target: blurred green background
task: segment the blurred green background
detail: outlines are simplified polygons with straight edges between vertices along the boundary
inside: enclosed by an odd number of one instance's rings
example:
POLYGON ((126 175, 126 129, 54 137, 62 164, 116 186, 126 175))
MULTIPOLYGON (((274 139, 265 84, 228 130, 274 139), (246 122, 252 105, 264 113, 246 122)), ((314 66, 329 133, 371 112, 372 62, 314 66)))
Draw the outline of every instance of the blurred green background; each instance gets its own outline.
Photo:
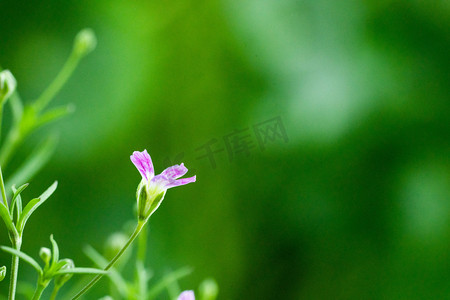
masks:
MULTIPOLYGON (((133 218, 134 195, 140 176, 128 158, 134 150, 148 149, 158 173, 172 163, 184 162, 197 177, 197 183, 169 191, 162 206, 150 220, 148 264, 159 278, 168 270, 187 265, 194 268, 193 274, 180 282, 182 289, 195 289, 204 278, 213 276, 220 285, 220 299, 448 299, 450 295, 450 55, 450 5, 448 1, 332 1, 328 0, 164 1, 0 1, 0 64, 16 76, 23 99, 34 100, 55 76, 69 54, 75 34, 84 27, 92 27, 98 36, 98 48, 84 60, 51 106, 74 103, 77 109, 70 117, 42 129, 21 148, 16 159, 5 172, 6 177, 40 138, 55 130, 61 135, 55 156, 25 192, 25 198, 39 195, 55 178, 60 182, 56 193, 29 221, 22 250, 37 258, 40 246, 48 246, 51 232, 59 242, 62 256, 73 258, 78 267, 90 264, 81 249, 87 243, 100 250, 108 235, 122 229, 123 224, 133 218), (279 137, 260 148, 253 126, 276 117, 281 119, 288 141, 279 137), (251 147, 249 152, 236 153, 231 158, 225 142, 237 129, 251 147), (199 148, 211 141, 216 141, 215 168, 199 148)), ((35 283, 35 273, 25 266, 18 278, 35 283)), ((105 294, 104 283, 85 298, 92 299, 105 294)), ((9 266, 10 256, 0 253, 0 263, 9 266)), ((1 244, 8 244, 5 227, 1 227, 1 244)), ((1 293, 7 294, 7 281, 0 283, 1 293)))

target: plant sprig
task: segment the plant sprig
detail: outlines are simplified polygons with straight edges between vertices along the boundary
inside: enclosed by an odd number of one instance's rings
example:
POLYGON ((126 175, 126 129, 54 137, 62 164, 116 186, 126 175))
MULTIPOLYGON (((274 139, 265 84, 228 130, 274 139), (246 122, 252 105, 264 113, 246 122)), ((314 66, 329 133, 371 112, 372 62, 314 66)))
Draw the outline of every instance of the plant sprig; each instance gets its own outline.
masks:
POLYGON ((43 292, 52 280, 54 280, 54 288, 51 299, 55 299, 58 292, 63 285, 75 274, 106 274, 106 271, 94 268, 80 268, 75 266, 72 260, 68 259, 59 259, 59 247, 51 234, 50 239, 52 246, 52 250, 45 248, 41 248, 40 255, 45 264, 43 268, 39 265, 39 263, 30 256, 23 252, 7 246, 0 246, 0 249, 8 253, 15 255, 34 268, 38 274, 36 289, 32 299, 36 300, 40 298, 43 292))

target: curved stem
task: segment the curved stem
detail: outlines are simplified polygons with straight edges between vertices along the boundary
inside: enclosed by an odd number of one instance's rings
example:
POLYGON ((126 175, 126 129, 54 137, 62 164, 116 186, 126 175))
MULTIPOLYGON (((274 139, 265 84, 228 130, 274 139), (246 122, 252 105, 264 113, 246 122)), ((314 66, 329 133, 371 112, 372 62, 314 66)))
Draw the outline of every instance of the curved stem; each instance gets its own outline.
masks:
MULTIPOLYGON (((130 237, 126 244, 123 247, 109 263, 103 270, 108 271, 117 261, 122 255, 128 247, 129 247, 139 234, 147 221, 148 220, 143 220, 145 221, 138 221, 138 223, 133 233, 130 237)), ((79 292, 71 299, 73 300, 77 299, 85 293, 96 283, 101 279, 104 274, 98 274, 79 292)))
POLYGON ((38 112, 42 111, 54 97, 61 89, 71 75, 75 69, 79 62, 81 57, 76 53, 73 49, 69 57, 61 70, 58 74, 53 81, 35 102, 34 105, 37 111, 38 112))

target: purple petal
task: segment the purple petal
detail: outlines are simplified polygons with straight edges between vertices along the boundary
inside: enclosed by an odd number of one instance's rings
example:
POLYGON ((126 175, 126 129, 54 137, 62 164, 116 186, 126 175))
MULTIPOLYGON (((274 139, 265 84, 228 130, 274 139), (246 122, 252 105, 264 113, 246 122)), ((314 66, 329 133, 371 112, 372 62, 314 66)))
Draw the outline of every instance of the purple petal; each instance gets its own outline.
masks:
POLYGON ((186 174, 188 170, 184 165, 182 162, 181 165, 175 165, 165 169, 161 174, 167 177, 168 178, 176 179, 186 174))
POLYGON ((183 291, 179 296, 177 299, 178 300, 195 300, 195 296, 193 291, 191 290, 187 291, 183 291))
POLYGON ((152 183, 159 186, 163 189, 166 189, 166 185, 170 183, 171 181, 171 180, 162 174, 161 174, 154 176, 151 180, 152 183))
POLYGON ((147 150, 145 150, 141 152, 137 151, 134 151, 132 156, 130 156, 130 158, 133 163, 136 167, 142 176, 142 177, 148 181, 150 178, 154 176, 154 170, 151 158, 148 153, 147 150))
POLYGON ((170 183, 166 185, 167 189, 170 188, 177 186, 185 185, 189 183, 192 183, 196 181, 196 176, 194 176, 192 177, 179 179, 177 180, 172 180, 170 183))
POLYGON ((159 174, 151 179, 151 182, 159 186, 163 189, 168 189, 173 187, 187 184, 196 181, 196 176, 191 177, 187 178, 178 179, 178 180, 171 178, 168 177, 163 174, 159 174))

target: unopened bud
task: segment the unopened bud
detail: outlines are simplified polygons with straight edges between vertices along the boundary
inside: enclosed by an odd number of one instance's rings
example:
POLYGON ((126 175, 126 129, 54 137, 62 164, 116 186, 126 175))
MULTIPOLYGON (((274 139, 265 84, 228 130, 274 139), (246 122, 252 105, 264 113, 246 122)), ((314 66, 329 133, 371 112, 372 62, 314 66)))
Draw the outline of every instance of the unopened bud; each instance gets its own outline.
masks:
POLYGON ((39 252, 39 255, 43 262, 47 265, 48 265, 51 259, 51 250, 49 248, 43 247, 42 247, 39 252))
POLYGON ((16 80, 12 74, 9 70, 5 70, 0 72, 0 105, 3 105, 5 101, 9 98, 14 91, 15 91, 17 84, 16 80))
POLYGON ((215 300, 217 297, 219 292, 219 288, 217 283, 214 279, 210 278, 206 279, 201 283, 199 287, 200 295, 200 299, 207 300, 215 300))
POLYGON ((94 31, 91 29, 87 28, 82 30, 76 35, 74 43, 74 50, 79 56, 83 56, 86 55, 95 49, 97 42, 97 40, 94 31))
MULTIPOLYGON (((67 274, 62 274, 55 276, 54 280, 55 286, 61 287, 63 285, 73 276, 73 274, 65 273, 67 274)), ((62 261, 66 263, 60 268, 60 270, 67 269, 73 269, 75 266, 73 260, 69 259, 62 259, 60 262, 62 261)))
POLYGON ((7 269, 6 270, 6 266, 2 266, 1 268, 0 266, 0 281, 1 281, 5 278, 7 269))

